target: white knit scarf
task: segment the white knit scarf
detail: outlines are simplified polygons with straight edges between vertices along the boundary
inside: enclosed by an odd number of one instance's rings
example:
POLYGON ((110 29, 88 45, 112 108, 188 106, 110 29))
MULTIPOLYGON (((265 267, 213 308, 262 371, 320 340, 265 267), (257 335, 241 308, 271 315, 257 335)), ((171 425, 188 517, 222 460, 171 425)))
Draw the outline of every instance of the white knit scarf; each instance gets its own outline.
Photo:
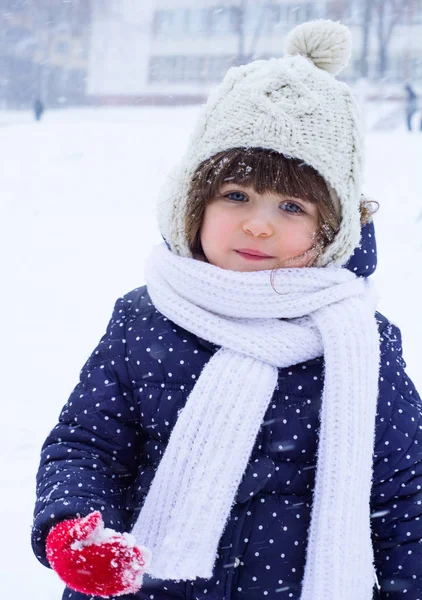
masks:
POLYGON ((374 583, 369 504, 372 476, 372 463, 379 366, 379 337, 374 315, 376 299, 371 284, 346 270, 333 267, 278 270, 271 283, 270 271, 234 272, 192 259, 175 256, 164 244, 155 248, 146 265, 148 291, 157 310, 181 327, 221 347, 206 364, 177 420, 133 531, 140 543, 152 550, 151 576, 160 579, 188 580, 211 577, 219 543, 265 414, 277 383, 278 370, 324 355, 325 371, 315 486, 301 600, 371 600, 374 583))

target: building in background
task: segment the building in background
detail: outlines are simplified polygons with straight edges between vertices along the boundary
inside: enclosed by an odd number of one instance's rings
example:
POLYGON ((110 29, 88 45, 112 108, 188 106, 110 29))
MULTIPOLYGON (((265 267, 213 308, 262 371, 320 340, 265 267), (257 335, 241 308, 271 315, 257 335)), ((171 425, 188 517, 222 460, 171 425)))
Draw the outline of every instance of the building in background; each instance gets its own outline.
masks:
POLYGON ((214 0, 145 0, 141 7, 131 0, 122 0, 119 4, 117 16, 103 0, 93 0, 92 54, 94 58, 90 63, 88 91, 106 102, 130 101, 130 95, 134 102, 183 103, 202 101, 216 83, 222 79, 227 69, 234 65, 243 64, 255 59, 282 55, 283 41, 286 33, 293 26, 310 19, 326 16, 326 2, 311 2, 302 0, 271 2, 259 0, 228 0, 224 3, 214 0), (112 36, 117 42, 103 52, 112 36), (124 51, 125 57, 115 58, 124 51))
POLYGON ((144 104, 195 103, 203 100, 231 66, 247 63, 255 59, 282 56, 285 36, 292 27, 310 19, 329 18, 342 21, 350 26, 353 38, 353 57, 341 78, 353 83, 363 78, 384 94, 403 94, 403 82, 422 83, 422 0, 220 0, 2 0, 0 21, 0 106, 29 107, 36 97, 41 97, 47 107, 83 104, 144 104))
MULTIPOLYGON (((91 0, 92 8, 92 21, 87 84, 87 92, 95 103, 111 104, 128 103, 136 103, 146 98, 152 102, 154 93, 149 87, 149 75, 150 51, 152 36, 152 28, 155 0, 91 0)), ((163 95, 160 91, 159 96, 165 96, 167 92, 163 95)))
POLYGON ((364 77, 379 84, 391 83, 392 89, 400 87, 405 80, 422 81, 422 0, 335 0, 227 0, 223 3, 216 0, 143 0, 142 4, 134 0, 123 0, 119 2, 92 0, 93 21, 88 90, 98 102, 169 103, 185 103, 203 100, 215 84, 220 81, 229 67, 249 62, 255 59, 282 56, 283 42, 288 31, 296 25, 310 19, 327 18, 340 19, 351 27, 353 39, 353 55, 349 65, 340 77, 352 82, 364 77))

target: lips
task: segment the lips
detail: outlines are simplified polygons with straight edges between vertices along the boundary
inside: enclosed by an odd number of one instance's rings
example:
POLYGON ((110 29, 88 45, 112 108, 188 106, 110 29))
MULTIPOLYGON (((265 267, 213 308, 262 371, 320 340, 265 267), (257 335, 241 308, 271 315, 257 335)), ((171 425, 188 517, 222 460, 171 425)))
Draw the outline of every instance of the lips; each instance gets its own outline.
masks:
POLYGON ((238 254, 247 259, 254 260, 261 260, 274 258, 274 257, 253 249, 238 249, 236 250, 235 250, 238 254))

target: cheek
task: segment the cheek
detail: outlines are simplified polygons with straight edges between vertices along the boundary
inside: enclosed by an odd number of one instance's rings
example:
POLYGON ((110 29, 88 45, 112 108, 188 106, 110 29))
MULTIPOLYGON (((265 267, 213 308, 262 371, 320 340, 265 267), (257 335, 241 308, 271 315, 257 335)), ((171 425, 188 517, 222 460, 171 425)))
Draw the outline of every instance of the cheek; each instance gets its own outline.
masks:
POLYGON ((219 210, 217 206, 210 205, 206 208, 200 232, 200 236, 201 242, 204 252, 206 252, 206 247, 214 247, 223 246, 230 242, 231 235, 236 225, 226 212, 219 210))
POLYGON ((292 248, 302 251, 309 248, 314 243, 316 232, 316 227, 313 222, 307 222, 303 220, 292 224, 283 232, 285 234, 280 236, 281 241, 292 248))

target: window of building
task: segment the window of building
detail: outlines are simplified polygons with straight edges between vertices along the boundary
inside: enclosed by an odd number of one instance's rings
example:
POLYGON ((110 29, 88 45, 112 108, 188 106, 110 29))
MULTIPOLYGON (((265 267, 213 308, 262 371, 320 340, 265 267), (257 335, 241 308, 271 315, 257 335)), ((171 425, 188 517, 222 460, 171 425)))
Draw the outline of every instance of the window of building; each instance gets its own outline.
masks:
POLYGON ((234 57, 230 55, 224 55, 222 56, 208 56, 206 63, 206 71, 207 81, 216 82, 221 81, 229 68, 234 65, 234 57))
POLYGON ((245 32, 248 34, 254 34, 258 29, 262 32, 266 32, 270 30, 270 22, 272 15, 271 6, 266 3, 249 5, 247 7, 245 18, 245 32))
POLYGON ((326 6, 324 2, 308 2, 306 3, 287 3, 273 4, 268 7, 268 19, 267 19, 269 28, 277 30, 277 29, 286 30, 300 23, 310 20, 324 17, 326 6))
POLYGON ((204 80, 205 75, 205 71, 204 56, 186 56, 184 57, 180 57, 183 66, 180 70, 179 75, 179 80, 189 82, 196 82, 204 80))
POLYGON ((218 6, 209 10, 209 30, 212 35, 225 35, 234 33, 236 31, 237 25, 236 21, 238 17, 236 13, 236 7, 218 6))
POLYGON ((183 83, 199 83, 216 82, 221 81, 229 67, 233 65, 233 56, 218 55, 212 56, 194 56, 173 55, 169 56, 159 56, 151 57, 149 65, 149 81, 152 83, 171 83, 178 84, 183 83))
POLYGON ((153 17, 153 35, 156 37, 162 37, 175 38, 187 35, 193 36, 206 34, 208 30, 208 23, 209 11, 205 9, 175 9, 171 10, 156 10, 153 17))
POLYGON ((288 20, 290 16, 290 24, 293 25, 299 24, 319 17, 319 13, 318 6, 311 3, 303 3, 305 4, 290 5, 288 18, 288 20))
POLYGON ((154 36, 164 35, 170 31, 171 31, 172 19, 172 11, 159 10, 154 13, 153 18, 153 23, 152 28, 154 36))
POLYGON ((208 29, 208 24, 207 20, 208 12, 206 9, 187 9, 185 16, 185 33, 189 35, 203 35, 207 33, 208 29))
POLYGON ((184 35, 186 31, 186 9, 175 9, 173 10, 156 10, 153 17, 153 35, 159 37, 179 37, 184 35))

